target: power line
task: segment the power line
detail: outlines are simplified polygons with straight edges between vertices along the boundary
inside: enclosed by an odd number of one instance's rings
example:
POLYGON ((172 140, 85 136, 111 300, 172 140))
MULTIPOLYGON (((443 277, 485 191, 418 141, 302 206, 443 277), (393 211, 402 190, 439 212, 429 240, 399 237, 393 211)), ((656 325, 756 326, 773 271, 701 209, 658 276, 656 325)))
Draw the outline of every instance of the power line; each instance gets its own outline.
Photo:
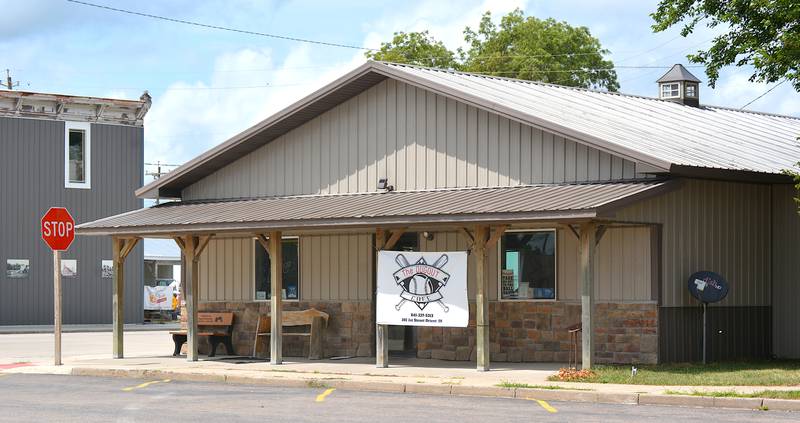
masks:
POLYGON ((768 94, 775 89, 787 81, 787 79, 783 79, 782 81, 767 90, 763 93, 747 103, 738 110, 743 110, 748 106, 768 94))
POLYGON ((133 15, 188 25, 231 32, 246 34, 298 42, 359 50, 376 50, 370 48, 344 44, 314 40, 288 36, 259 32, 207 24, 179 19, 122 9, 76 0, 65 0, 71 3, 133 15))

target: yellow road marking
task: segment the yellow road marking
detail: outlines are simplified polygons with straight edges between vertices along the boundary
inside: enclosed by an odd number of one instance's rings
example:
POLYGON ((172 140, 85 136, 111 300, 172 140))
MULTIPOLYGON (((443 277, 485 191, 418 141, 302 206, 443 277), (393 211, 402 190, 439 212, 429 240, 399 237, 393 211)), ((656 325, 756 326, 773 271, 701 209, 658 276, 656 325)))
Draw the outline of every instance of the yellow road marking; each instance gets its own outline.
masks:
POLYGON ((328 396, 336 389, 334 388, 330 388, 326 390, 321 394, 319 394, 316 398, 316 402, 323 402, 327 396, 328 396))
POLYGON ((154 384, 161 383, 167 383, 171 381, 171 379, 165 379, 163 380, 158 381, 160 380, 146 382, 138 385, 137 386, 127 387, 122 389, 123 391, 128 392, 138 389, 144 388, 154 384))
POLYGON ((556 409, 543 400, 528 398, 528 400, 534 401, 536 402, 543 408, 547 411, 551 413, 557 413, 557 409, 556 409))

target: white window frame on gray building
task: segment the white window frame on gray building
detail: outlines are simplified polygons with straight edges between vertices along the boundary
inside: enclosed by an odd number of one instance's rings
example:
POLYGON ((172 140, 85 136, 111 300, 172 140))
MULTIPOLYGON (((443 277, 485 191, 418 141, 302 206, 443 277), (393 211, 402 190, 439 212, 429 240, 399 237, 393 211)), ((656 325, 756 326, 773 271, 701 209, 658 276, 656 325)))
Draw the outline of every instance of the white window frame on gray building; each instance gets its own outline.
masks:
POLYGON ((91 189, 91 124, 88 122, 78 122, 66 121, 65 126, 64 155, 65 188, 82 189, 91 189), (71 164, 70 151, 70 134, 74 132, 79 132, 83 134, 83 180, 73 179, 70 173, 71 164))

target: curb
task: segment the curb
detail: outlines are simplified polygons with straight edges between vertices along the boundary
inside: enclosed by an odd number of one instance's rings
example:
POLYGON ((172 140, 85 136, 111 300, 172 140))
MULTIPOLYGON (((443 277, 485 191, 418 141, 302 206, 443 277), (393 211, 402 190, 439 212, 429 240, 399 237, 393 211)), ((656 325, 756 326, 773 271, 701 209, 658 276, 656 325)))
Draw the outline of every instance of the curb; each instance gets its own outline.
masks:
POLYGON ((181 381, 241 384, 293 388, 309 388, 330 387, 343 390, 371 392, 402 393, 448 396, 467 396, 592 403, 719 408, 742 409, 757 409, 765 407, 771 410, 800 411, 800 401, 775 399, 720 397, 677 395, 610 393, 560 389, 513 388, 405 383, 371 382, 344 380, 267 378, 247 375, 237 375, 179 372, 164 370, 124 369, 103 369, 74 367, 69 374, 76 376, 109 377, 149 379, 169 379, 181 381))

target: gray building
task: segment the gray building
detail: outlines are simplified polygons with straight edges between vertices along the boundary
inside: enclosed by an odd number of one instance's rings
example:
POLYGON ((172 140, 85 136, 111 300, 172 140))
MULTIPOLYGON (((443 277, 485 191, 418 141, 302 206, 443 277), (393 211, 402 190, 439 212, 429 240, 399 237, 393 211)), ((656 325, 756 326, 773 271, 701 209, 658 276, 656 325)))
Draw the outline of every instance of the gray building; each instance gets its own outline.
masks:
MULTIPOLYGON (((146 93, 137 101, 85 97, 14 91, 0 91, 0 260, 5 267, 0 275, 0 325, 53 324, 53 253, 40 237, 40 219, 50 206, 67 207, 77 223, 91 221, 107 215, 120 213, 143 207, 142 201, 130 193, 143 183, 143 118, 151 103, 146 93)), ((62 256, 63 320, 65 324, 111 323, 112 318, 111 296, 110 239, 78 237, 62 256)), ((125 322, 142 322, 142 252, 139 246, 130 256, 127 274, 125 322)))
MULTIPOLYGON (((142 198, 171 197, 177 201, 80 225, 79 235, 176 239, 184 251, 187 312, 191 323, 198 310, 235 312, 234 343, 238 355, 252 352, 259 314, 314 308, 330 313, 325 342, 325 355, 377 355, 377 364, 384 365, 388 349, 404 349, 422 359, 477 360, 479 370, 488 369, 490 361, 567 361, 571 345, 568 328, 580 322, 583 366, 596 362, 633 363, 700 361, 702 333, 701 305, 687 290, 691 274, 713 270, 728 280, 731 290, 724 300, 709 305, 709 358, 800 358, 800 278, 800 223, 792 178, 782 173, 800 161, 799 118, 703 105, 696 78, 678 66, 652 87, 658 98, 595 91, 533 82, 380 62, 368 62, 137 191, 142 198), (466 328, 417 327, 398 331, 377 326, 375 249, 408 249, 433 252, 470 251, 467 270, 470 323, 466 328), (268 260, 280 244, 282 260, 268 260)), ((270 339, 273 351, 295 354, 303 348, 288 339, 284 345, 277 325, 270 339)), ((197 336, 188 358, 197 359, 197 336)))

